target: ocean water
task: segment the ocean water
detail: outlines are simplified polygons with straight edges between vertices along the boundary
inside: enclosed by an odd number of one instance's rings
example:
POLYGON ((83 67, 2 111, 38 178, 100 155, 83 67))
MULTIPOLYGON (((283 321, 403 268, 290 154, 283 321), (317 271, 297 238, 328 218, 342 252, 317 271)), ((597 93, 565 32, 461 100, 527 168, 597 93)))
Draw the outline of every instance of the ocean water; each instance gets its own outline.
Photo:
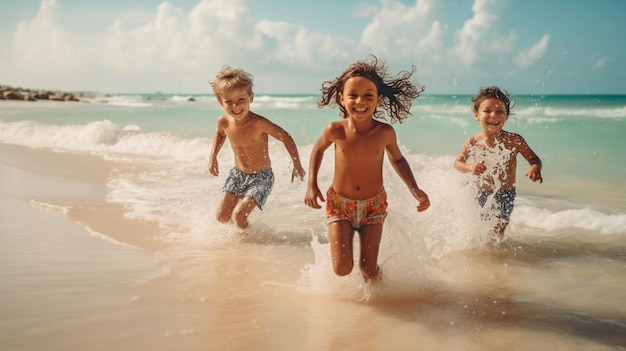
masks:
MULTIPOLYGON (((215 221, 214 214, 228 169, 234 164, 228 142, 219 154, 220 177, 209 176, 207 165, 216 119, 222 112, 212 95, 111 95, 82 103, 0 102, 1 193, 3 213, 3 260, 10 263, 0 268, 3 308, 12 311, 3 318, 2 349, 37 349, 59 340, 59 334, 46 329, 53 319, 70 320, 55 327, 73 341, 62 349, 129 349, 137 347, 166 350, 176 345, 194 349, 383 349, 390 345, 402 349, 417 346, 434 349, 528 350, 532 349, 607 350, 626 348, 626 187, 622 184, 626 176, 626 96, 512 96, 517 103, 504 129, 521 134, 543 161, 543 185, 523 177, 529 165, 518 157, 517 196, 505 247, 497 251, 484 247, 485 231, 469 185, 471 178, 454 170, 452 164, 465 139, 479 131, 467 95, 423 95, 416 100, 408 121, 394 124, 402 148, 420 186, 431 198, 431 208, 419 214, 417 204, 389 164, 385 163, 385 183, 390 205, 379 256, 384 274, 383 284, 373 290, 363 283, 357 270, 343 279, 332 275, 324 214, 303 204, 306 182, 290 182, 292 164, 282 144, 272 139, 270 150, 276 183, 263 211, 254 210, 248 234, 215 221), (24 260, 45 262, 50 253, 37 237, 43 231, 59 256, 77 257, 84 270, 83 279, 108 291, 106 303, 95 303, 100 292, 69 288, 80 280, 64 280, 73 265, 51 268, 50 281, 24 260), (50 305, 63 293, 85 305, 96 304, 86 317, 85 309, 51 310, 44 316, 27 309, 33 301, 23 297, 36 287, 14 283, 13 275, 29 277, 51 292, 50 305), (23 219, 29 216, 46 216, 41 221, 65 220, 98 243, 77 241, 61 247, 52 243, 64 236, 63 224, 43 225, 23 219), (17 233, 32 235, 40 251, 20 256, 22 244, 17 233), (131 265, 107 264, 107 256, 132 261, 131 265), (22 337, 5 334, 17 330, 31 330, 22 337), (85 256, 85 245, 99 254, 85 256), (128 330, 135 330, 139 337, 130 339, 128 330)), ((317 95, 258 95, 250 108, 285 128, 297 142, 303 166, 308 169, 310 149, 325 125, 338 117, 337 110, 316 108, 317 95)), ((329 186, 332 175, 332 152, 327 152, 319 175, 320 188, 329 186)))

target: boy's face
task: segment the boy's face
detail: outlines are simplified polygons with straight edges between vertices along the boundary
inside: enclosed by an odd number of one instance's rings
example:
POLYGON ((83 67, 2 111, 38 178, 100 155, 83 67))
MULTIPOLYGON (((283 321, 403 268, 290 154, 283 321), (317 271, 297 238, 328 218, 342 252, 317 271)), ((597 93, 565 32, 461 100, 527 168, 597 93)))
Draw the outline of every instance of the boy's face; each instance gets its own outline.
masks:
POLYGON ((359 120, 371 118, 375 110, 380 104, 383 96, 378 94, 377 88, 374 82, 368 78, 360 76, 350 77, 344 84, 343 90, 340 94, 340 102, 350 117, 359 120))
POLYGON ((475 118, 481 125, 483 132, 489 136, 495 135, 501 132, 508 117, 505 104, 500 100, 496 98, 488 98, 480 103, 479 107, 474 114, 475 118))
POLYGON ((254 97, 254 94, 249 94, 246 89, 233 89, 225 91, 221 95, 219 101, 221 106, 227 114, 236 120, 240 120, 244 119, 249 111, 250 107, 254 97))

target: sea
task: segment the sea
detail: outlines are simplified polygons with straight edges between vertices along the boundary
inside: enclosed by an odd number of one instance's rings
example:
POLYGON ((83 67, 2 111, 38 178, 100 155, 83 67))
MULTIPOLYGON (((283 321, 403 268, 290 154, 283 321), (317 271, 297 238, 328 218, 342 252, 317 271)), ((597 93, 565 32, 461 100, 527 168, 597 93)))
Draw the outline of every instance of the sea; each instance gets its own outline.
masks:
MULTIPOLYGON (((626 348, 626 95, 513 95, 515 105, 504 129, 522 135, 543 162, 543 183, 533 182, 524 176, 529 164, 518 155, 517 196, 505 242, 498 248, 485 245, 488 230, 476 204, 471 175, 458 173, 452 165, 464 141, 481 130, 472 113, 470 95, 423 95, 414 101, 408 120, 393 124, 399 143, 420 187, 430 196, 431 208, 417 213, 417 202, 386 159, 383 172, 389 207, 379 257, 384 278, 378 285, 365 284, 357 268, 346 277, 335 276, 331 267, 325 212, 305 206, 306 179, 291 181, 292 162, 282 143, 270 137, 270 155, 277 182, 263 209, 252 212, 248 231, 215 221, 215 213, 228 170, 235 164, 228 141, 218 156, 220 176, 209 175, 208 162, 217 119, 223 112, 211 94, 114 94, 97 96, 78 102, 0 102, 0 350, 619 350, 626 348)), ((316 107, 319 95, 257 94, 250 109, 286 129, 297 143, 301 161, 307 172, 312 146, 327 123, 340 118, 337 109, 316 107)), ((326 189, 332 180, 333 152, 327 150, 319 174, 320 189, 326 189)), ((356 262, 359 245, 357 234, 354 241, 356 262)))

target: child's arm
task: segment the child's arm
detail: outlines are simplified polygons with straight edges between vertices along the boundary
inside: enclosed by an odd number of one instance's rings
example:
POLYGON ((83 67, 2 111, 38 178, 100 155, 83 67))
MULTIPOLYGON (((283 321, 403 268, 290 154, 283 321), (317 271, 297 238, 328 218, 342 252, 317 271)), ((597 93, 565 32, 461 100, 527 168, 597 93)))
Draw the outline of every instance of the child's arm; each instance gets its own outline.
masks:
POLYGON ((395 170, 410 190, 412 195, 416 198, 419 203, 417 210, 419 212, 426 210, 430 205, 429 199, 426 193, 419 188, 407 160, 402 154, 397 144, 395 133, 391 128, 390 141, 386 148, 389 159, 395 170))
POLYGON ((212 175, 217 176, 219 175, 219 167, 217 159, 217 156, 226 139, 226 135, 222 129, 218 126, 216 133, 213 139, 213 143, 209 160, 209 171, 212 175))
POLYGON ((467 163, 467 159, 469 158, 469 150, 472 144, 474 139, 470 137, 463 145, 455 161, 454 167, 459 171, 465 173, 471 173, 475 175, 479 175, 483 173, 486 169, 483 161, 472 164, 467 163))
POLYGON ((527 161, 530 165, 529 169, 525 175, 534 182, 539 181, 541 184, 543 181, 541 172, 542 170, 542 164, 541 160, 538 156, 529 146, 525 140, 522 136, 518 135, 519 138, 517 147, 522 155, 527 161))
POLYGON ((294 178, 297 177, 301 180, 303 180, 305 173, 305 171, 301 163, 297 147, 293 139, 288 132, 279 126, 267 120, 267 127, 266 132, 273 137, 283 143, 291 158, 294 166, 292 173, 291 182, 293 182, 294 178))
POLYGON ((321 166, 325 150, 333 143, 332 135, 333 125, 332 123, 325 128, 322 134, 315 143, 311 152, 309 167, 309 173, 307 189, 305 196, 305 203, 310 207, 318 209, 322 207, 317 200, 325 201, 324 197, 319 188, 317 181, 318 172, 321 166))

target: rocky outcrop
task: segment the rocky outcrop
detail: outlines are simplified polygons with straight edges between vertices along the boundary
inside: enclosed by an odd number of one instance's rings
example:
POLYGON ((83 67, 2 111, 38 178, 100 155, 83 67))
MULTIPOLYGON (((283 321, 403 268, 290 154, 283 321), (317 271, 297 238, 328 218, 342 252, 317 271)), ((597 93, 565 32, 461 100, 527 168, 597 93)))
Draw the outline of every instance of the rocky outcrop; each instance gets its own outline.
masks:
POLYGON ((37 90, 14 87, 4 85, 0 85, 0 100, 9 100, 32 101, 42 100, 59 101, 79 101, 82 96, 82 93, 74 93, 45 90, 37 90))

